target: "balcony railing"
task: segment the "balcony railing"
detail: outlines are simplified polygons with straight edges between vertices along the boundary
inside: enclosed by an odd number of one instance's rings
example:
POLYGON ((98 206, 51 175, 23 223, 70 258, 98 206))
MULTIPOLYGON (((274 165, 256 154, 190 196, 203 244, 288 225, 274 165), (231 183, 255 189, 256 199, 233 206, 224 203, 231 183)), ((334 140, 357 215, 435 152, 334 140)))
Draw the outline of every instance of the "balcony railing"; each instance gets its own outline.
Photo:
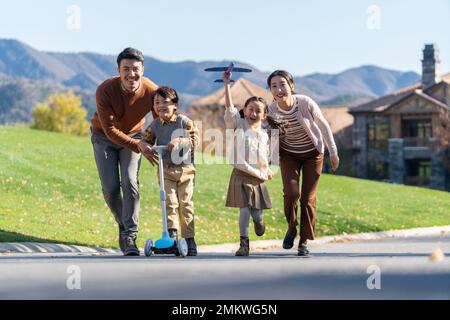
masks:
POLYGON ((434 138, 428 137, 407 137, 403 138, 403 143, 404 147, 431 147, 434 141, 434 138))

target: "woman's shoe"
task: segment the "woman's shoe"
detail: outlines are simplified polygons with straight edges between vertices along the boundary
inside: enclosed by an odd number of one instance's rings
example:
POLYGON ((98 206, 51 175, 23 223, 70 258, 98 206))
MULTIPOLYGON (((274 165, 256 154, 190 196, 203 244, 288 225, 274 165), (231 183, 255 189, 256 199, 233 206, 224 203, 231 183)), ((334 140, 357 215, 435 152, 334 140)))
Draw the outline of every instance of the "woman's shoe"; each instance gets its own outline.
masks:
POLYGON ((308 250, 306 245, 302 245, 298 247, 297 257, 298 256, 304 256, 309 255, 309 250, 308 250))
POLYGON ((235 256, 249 256, 249 238, 247 237, 242 237, 241 235, 240 240, 240 248, 236 251, 235 256))
POLYGON ((297 229, 288 229, 288 230, 283 241, 283 248, 286 249, 290 249, 293 247, 295 238, 296 238, 297 233, 297 229))

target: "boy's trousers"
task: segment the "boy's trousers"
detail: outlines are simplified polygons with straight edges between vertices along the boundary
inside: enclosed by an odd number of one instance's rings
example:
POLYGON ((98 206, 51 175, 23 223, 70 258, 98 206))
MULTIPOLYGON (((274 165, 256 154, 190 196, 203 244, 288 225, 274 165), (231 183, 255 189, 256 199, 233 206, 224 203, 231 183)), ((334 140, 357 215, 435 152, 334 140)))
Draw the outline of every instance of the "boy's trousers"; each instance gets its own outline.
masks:
POLYGON ((166 193, 166 203, 167 221, 168 229, 172 228, 179 230, 181 225, 181 237, 186 238, 191 238, 195 236, 194 217, 194 210, 193 195, 195 179, 195 167, 193 164, 183 165, 176 165, 164 164, 164 186, 166 193))

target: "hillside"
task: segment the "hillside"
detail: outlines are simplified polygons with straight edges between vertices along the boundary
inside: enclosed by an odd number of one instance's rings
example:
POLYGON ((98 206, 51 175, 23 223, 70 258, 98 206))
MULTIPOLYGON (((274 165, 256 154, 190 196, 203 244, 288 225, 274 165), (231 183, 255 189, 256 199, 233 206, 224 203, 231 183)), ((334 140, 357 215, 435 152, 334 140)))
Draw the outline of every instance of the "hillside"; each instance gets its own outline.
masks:
MULTIPOLYGON (((0 190, 2 197, 0 204, 0 241, 46 241, 116 247, 116 227, 111 214, 104 203, 92 154, 90 139, 22 128, 0 126, 0 139, 2 147, 0 151, 0 190)), ((450 219, 448 207, 448 193, 427 189, 388 184, 325 174, 321 178, 318 199, 317 236, 327 235, 440 225, 446 225, 450 219)), ((238 211, 224 206, 225 195, 231 170, 230 165, 198 163, 195 196, 197 240, 201 244, 206 244, 238 241, 238 211)), ((138 244, 142 247, 146 237, 159 238, 161 230, 159 195, 155 169, 144 160, 140 174, 141 190, 141 226, 138 244)), ((274 208, 265 212, 267 232, 263 239, 283 238, 287 226, 282 211, 281 175, 277 171, 274 180, 268 183, 274 208)), ((198 155, 197 159, 212 162, 210 157, 198 155)))
MULTIPOLYGON (((43 85, 49 85, 64 90, 72 89, 83 92, 84 102, 90 117, 95 109, 94 93, 97 86, 107 78, 117 74, 116 55, 104 55, 91 52, 63 53, 40 51, 14 39, 0 39, 0 76, 7 82, 14 82, 18 78, 28 80, 31 85, 21 87, 26 100, 35 102, 34 98, 41 95, 43 85)), ((374 66, 361 66, 335 74, 314 74, 295 77, 299 92, 309 95, 322 104, 344 104, 350 107, 399 89, 418 80, 420 76, 413 72, 403 72, 385 69, 374 66)), ((145 56, 145 74, 158 84, 173 86, 181 93, 183 107, 187 105, 194 100, 209 94, 218 89, 220 85, 213 82, 219 75, 215 73, 204 72, 204 68, 220 65, 227 65, 230 61, 207 61, 197 62, 191 61, 167 62, 145 56)), ((266 89, 266 80, 269 73, 260 70, 256 67, 244 62, 234 61, 241 66, 252 68, 254 72, 247 74, 236 74, 232 77, 237 80, 242 77, 266 89)), ((14 112, 7 110, 0 110, 0 124, 7 122, 1 119, 14 119, 14 112), (3 113, 10 113, 6 117, 3 113)), ((16 120, 23 121, 23 115, 27 115, 26 120, 30 120, 30 114, 22 110, 16 120)), ((17 105, 22 103, 13 99, 11 105, 17 105)), ((5 91, 4 85, 0 84, 0 92, 5 91)), ((25 109, 32 109, 35 105, 27 105, 25 109)), ((0 100, 4 99, 0 93, 0 100)))
POLYGON ((26 123, 32 121, 32 111, 35 107, 37 103, 45 101, 50 94, 64 91, 71 90, 81 97, 83 107, 88 111, 88 118, 89 120, 95 111, 95 93, 93 90, 77 88, 79 87, 72 88, 50 81, 34 80, 22 78, 13 78, 5 77, 0 75, 0 124, 17 123, 17 122, 26 123))

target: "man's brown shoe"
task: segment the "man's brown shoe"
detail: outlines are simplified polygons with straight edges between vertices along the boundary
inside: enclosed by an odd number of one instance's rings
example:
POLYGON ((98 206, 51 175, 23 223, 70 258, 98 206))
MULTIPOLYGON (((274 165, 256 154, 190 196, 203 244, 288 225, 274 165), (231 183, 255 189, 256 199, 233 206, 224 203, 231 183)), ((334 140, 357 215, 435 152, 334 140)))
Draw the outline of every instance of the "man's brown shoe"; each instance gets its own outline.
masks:
POLYGON ((127 256, 139 256, 140 254, 140 252, 136 245, 135 239, 134 239, 131 237, 127 237, 125 240, 125 246, 124 255, 127 256))

